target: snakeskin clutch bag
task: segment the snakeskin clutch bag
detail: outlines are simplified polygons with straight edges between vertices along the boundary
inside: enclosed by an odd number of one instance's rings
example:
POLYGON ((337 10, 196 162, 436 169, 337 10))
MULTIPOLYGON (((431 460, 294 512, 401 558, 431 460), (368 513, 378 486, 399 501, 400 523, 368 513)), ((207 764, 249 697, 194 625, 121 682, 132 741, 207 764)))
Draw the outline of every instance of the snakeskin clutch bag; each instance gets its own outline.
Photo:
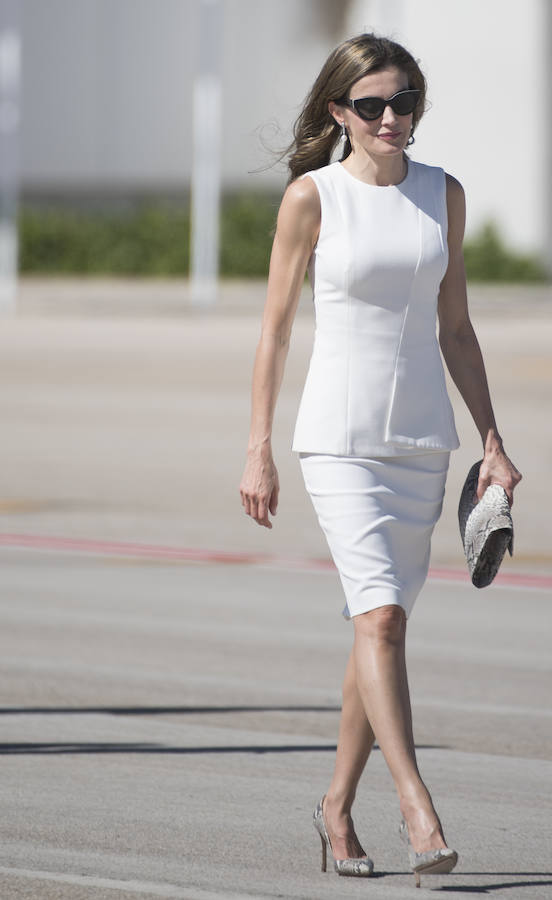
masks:
POLYGON ((458 510, 460 533, 473 585, 479 588, 489 585, 497 573, 507 549, 513 555, 513 523, 507 495, 503 487, 497 484, 491 484, 486 490, 481 500, 477 500, 477 487, 481 460, 471 467, 462 490, 458 510))

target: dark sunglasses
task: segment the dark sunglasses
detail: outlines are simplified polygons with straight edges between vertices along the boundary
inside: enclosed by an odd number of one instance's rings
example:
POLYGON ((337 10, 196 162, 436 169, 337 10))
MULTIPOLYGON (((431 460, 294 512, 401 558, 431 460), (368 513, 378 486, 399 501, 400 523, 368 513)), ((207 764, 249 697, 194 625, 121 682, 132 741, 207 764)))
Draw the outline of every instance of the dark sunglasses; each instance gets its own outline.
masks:
POLYGON ((382 116, 384 111, 387 106, 391 107, 394 113, 401 116, 411 114, 416 107, 420 96, 420 90, 416 89, 399 91, 387 99, 376 97, 364 97, 353 100, 349 98, 344 98, 337 102, 341 105, 345 105, 349 107, 361 118, 368 121, 375 120, 382 116))

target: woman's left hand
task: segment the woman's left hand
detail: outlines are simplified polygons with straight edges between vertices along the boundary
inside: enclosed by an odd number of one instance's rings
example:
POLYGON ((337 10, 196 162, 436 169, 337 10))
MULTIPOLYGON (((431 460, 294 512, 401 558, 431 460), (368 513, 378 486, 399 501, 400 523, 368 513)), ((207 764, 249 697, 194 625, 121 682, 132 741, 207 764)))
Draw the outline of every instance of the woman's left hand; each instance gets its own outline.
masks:
POLYGON ((513 494, 515 486, 522 480, 522 475, 506 454, 501 444, 487 441, 484 458, 481 464, 477 492, 478 501, 482 498, 485 491, 490 484, 500 484, 506 492, 510 506, 513 506, 513 494))

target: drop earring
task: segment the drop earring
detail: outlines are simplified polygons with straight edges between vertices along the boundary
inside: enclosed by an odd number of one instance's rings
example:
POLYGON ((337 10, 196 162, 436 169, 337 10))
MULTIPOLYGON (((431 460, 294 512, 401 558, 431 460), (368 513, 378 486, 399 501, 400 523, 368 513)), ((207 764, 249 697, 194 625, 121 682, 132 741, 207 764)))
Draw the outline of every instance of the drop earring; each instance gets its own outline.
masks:
POLYGON ((407 142, 406 146, 411 146, 415 141, 413 130, 411 130, 410 136, 407 142))
POLYGON ((346 129, 345 124, 343 121, 341 124, 341 133, 339 139, 340 141, 344 143, 347 139, 348 137, 346 129))

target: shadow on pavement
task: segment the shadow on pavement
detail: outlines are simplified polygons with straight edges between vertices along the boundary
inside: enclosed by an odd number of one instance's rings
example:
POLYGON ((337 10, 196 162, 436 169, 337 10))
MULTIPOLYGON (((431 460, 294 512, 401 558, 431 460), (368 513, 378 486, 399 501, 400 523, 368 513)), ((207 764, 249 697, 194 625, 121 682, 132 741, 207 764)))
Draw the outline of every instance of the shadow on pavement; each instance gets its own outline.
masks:
MULTIPOLYGON (((256 754, 271 753, 315 752, 336 752, 337 744, 296 744, 272 745, 203 746, 191 747, 168 746, 150 743, 124 742, 38 742, 0 743, 0 755, 90 754, 136 754, 217 754, 250 753, 256 754)), ((417 749, 449 749, 435 745, 417 745, 417 749)))
POLYGON ((229 713, 262 712, 341 712, 341 706, 291 706, 287 705, 277 706, 166 706, 144 707, 36 707, 0 708, 0 715, 22 714, 26 715, 73 714, 153 715, 162 714, 206 714, 229 713))
MULTIPOLYGON (((484 894, 499 890, 510 888, 517 888, 543 886, 548 886, 552 885, 552 881, 528 880, 526 881, 520 881, 500 882, 484 885, 474 885, 442 886, 434 890, 445 892, 479 893, 484 894)), ((462 876, 469 875, 481 876, 486 875, 525 875, 535 877, 542 875, 550 876, 552 873, 491 873, 480 872, 476 873, 461 873, 462 876)))
POLYGON ((111 742, 42 742, 38 743, 26 742, 24 743, 8 743, 0 744, 0 755, 21 754, 131 754, 137 753, 144 754, 197 754, 260 753, 315 752, 336 752, 336 744, 318 745, 252 745, 183 747, 131 742, 127 743, 111 742))

